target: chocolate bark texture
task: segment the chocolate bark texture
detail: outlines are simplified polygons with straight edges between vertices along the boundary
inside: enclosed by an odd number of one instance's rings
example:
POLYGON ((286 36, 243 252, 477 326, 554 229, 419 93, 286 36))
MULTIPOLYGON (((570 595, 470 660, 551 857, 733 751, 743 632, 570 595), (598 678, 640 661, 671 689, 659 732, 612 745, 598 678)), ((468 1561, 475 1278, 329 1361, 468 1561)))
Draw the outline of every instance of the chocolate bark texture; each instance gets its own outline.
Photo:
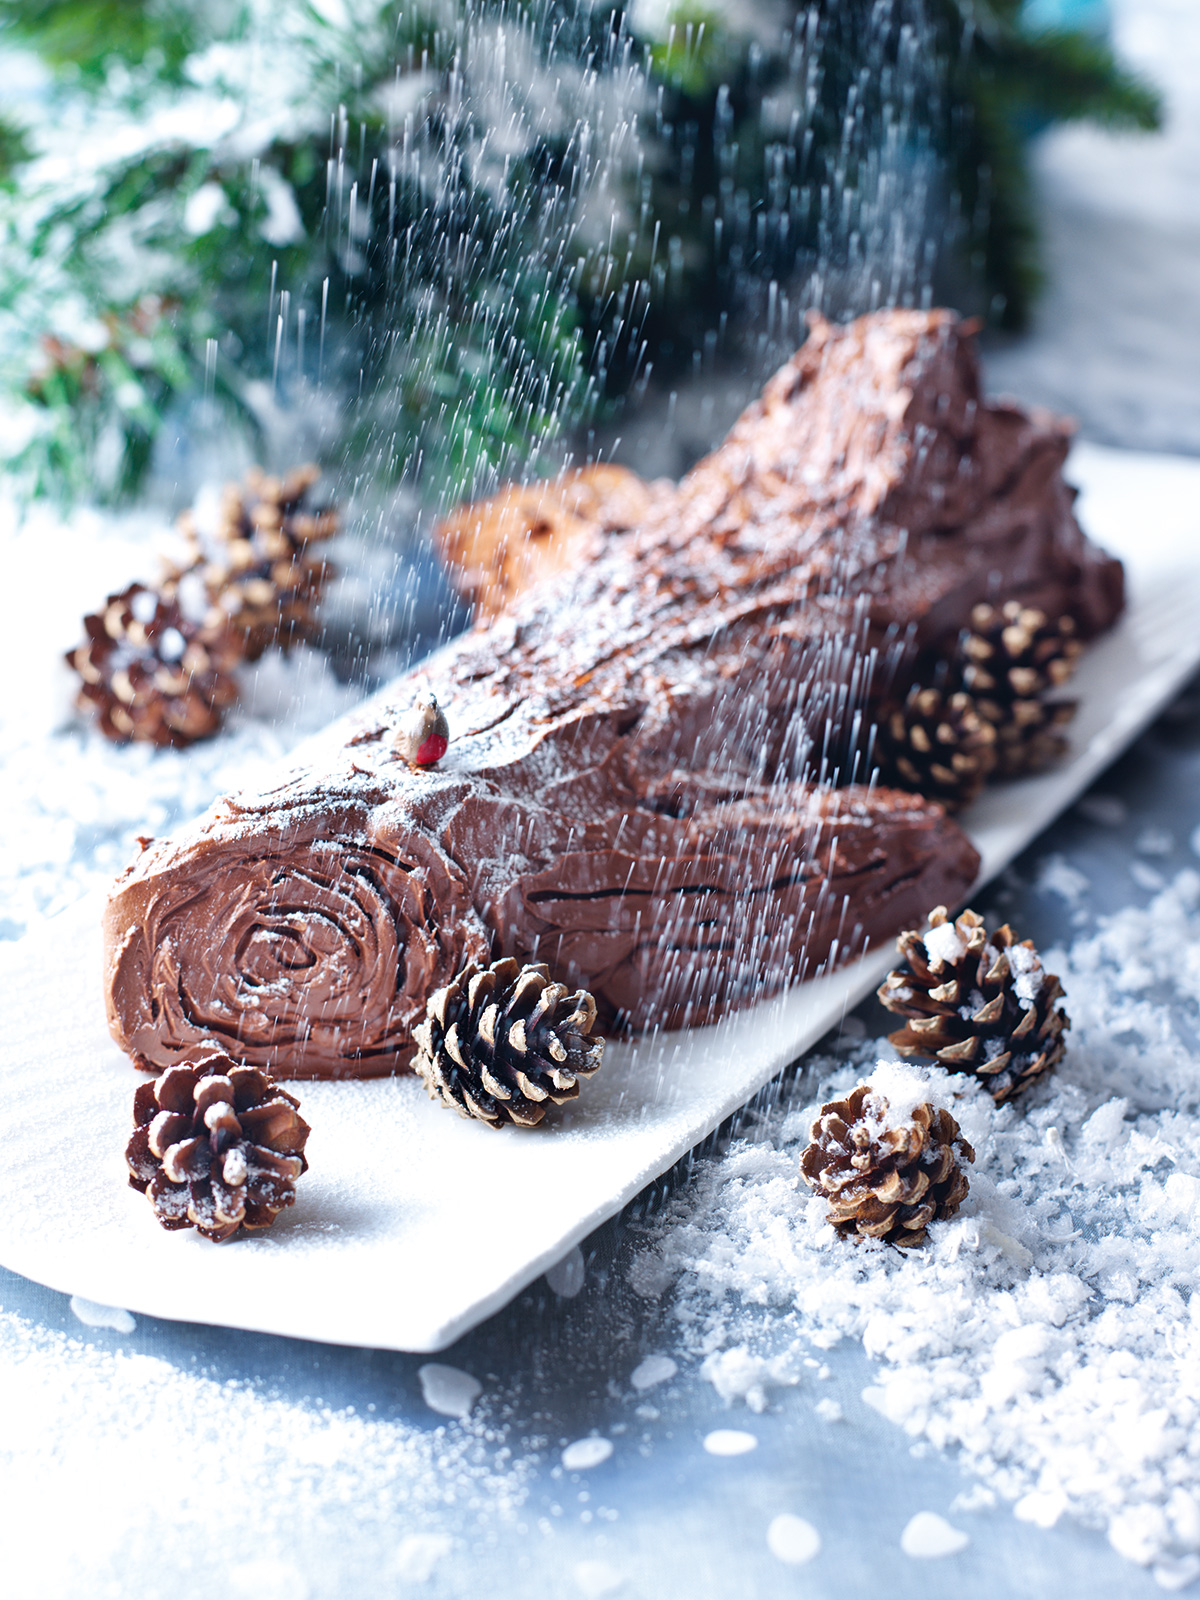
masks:
POLYGON ((1001 573, 1005 592, 1072 615, 1087 636, 1108 625, 1121 607, 1120 567, 1084 541, 1059 472, 1069 436, 1059 423, 980 403, 971 338, 949 313, 890 312, 839 329, 823 322, 716 451, 635 529, 606 535, 586 567, 533 588, 509 618, 455 642, 391 688, 386 704, 324 763, 260 797, 223 800, 185 834, 148 847, 115 887, 106 916, 109 1020, 115 1038, 146 1066, 161 1069, 205 1038, 285 1076, 364 1076, 403 1068, 426 998, 466 961, 509 955, 546 962, 558 978, 595 994, 606 1026, 671 1027, 709 1020, 889 936, 934 904, 959 902, 979 869, 974 846, 933 802, 846 783, 881 678, 961 626, 1001 573), (448 710, 453 742, 435 770, 413 770, 397 757, 392 736, 416 697, 432 691, 448 710))

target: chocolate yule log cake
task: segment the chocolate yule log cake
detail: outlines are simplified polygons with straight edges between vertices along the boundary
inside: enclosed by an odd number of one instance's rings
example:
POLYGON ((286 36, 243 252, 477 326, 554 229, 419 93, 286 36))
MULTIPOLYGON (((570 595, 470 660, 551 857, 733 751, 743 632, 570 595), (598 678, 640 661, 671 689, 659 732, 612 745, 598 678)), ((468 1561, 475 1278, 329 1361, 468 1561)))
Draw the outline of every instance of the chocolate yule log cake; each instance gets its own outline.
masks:
POLYGON ((391 688, 385 702, 320 768, 302 768, 266 794, 226 798, 175 839, 150 844, 114 888, 106 916, 108 1008, 113 1035, 142 1065, 161 1069, 205 1039, 287 1077, 367 1077, 403 1068, 428 996, 468 963, 511 954, 545 962, 558 979, 590 989, 610 1021, 636 1028, 705 1021, 890 936, 935 904, 960 902, 979 869, 975 847, 938 804, 901 792, 849 783, 881 685, 959 632, 979 600, 1014 597, 1072 617, 1083 638, 1108 627, 1122 606, 1121 568, 1083 538, 1060 473, 1070 435, 1056 420, 981 401, 971 334, 952 314, 893 311, 838 327, 822 322, 721 445, 633 528, 607 532, 585 566, 529 588, 510 616, 454 642, 391 688), (414 701, 432 691, 450 716, 451 744, 435 768, 409 767, 394 744, 414 701))

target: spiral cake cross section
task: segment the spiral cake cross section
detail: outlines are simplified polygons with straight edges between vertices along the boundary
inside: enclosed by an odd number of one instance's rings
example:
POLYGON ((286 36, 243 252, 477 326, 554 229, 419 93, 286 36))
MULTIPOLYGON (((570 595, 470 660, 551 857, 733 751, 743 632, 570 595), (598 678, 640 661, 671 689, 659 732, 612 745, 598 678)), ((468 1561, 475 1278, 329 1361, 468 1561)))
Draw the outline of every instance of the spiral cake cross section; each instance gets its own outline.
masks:
POLYGON ((485 957, 489 942, 459 873, 418 834, 404 853, 375 837, 364 817, 355 828, 343 812, 333 836, 323 836, 319 819, 298 826, 270 826, 248 839, 246 818, 207 833, 181 866, 177 848, 147 850, 136 894, 142 912, 112 952, 109 1014, 114 1033, 135 1058, 158 1070, 210 1039, 242 1059, 303 1077, 371 1076, 394 1071, 430 991, 449 980, 465 961, 485 957))

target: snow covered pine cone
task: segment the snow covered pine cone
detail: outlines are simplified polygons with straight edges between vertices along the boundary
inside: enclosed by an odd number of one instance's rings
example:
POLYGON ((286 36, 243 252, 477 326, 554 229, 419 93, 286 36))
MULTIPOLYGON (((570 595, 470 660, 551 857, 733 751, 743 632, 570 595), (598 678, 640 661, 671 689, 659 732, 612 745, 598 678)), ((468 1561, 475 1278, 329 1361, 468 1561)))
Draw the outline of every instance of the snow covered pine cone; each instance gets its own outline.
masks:
POLYGON ((240 646, 224 629, 203 626, 186 616, 176 599, 165 597, 137 582, 107 599, 104 610, 84 617, 85 642, 66 654, 65 660, 83 679, 76 704, 98 713, 100 730, 111 740, 182 746, 214 734, 238 692, 230 672, 241 658, 240 646))
POLYGON ((877 747, 882 782, 939 801, 954 811, 977 799, 995 765, 996 730, 992 724, 983 718, 971 697, 964 692, 944 693, 940 688, 915 685, 903 704, 885 713, 880 722, 877 747))
POLYGON ((1057 693, 1072 675, 1081 649, 1073 620, 1068 615, 1051 622, 1042 611, 1010 601, 998 608, 982 603, 973 608, 970 628, 961 635, 957 651, 963 688, 970 694, 980 715, 996 728, 996 776, 1013 777, 1042 770, 1061 757, 1067 745, 1061 729, 1074 715, 1078 702, 1057 697, 1057 693))
POLYGON ((280 1211, 294 1203, 296 1179, 308 1168, 303 1152, 310 1130, 298 1113, 298 1102, 261 1069, 239 1064, 227 1055, 215 1053, 194 1061, 183 1060, 137 1089, 134 1105, 135 1131, 126 1149, 130 1186, 148 1195, 160 1224, 169 1231, 194 1226, 205 1237, 218 1242, 229 1239, 242 1227, 253 1230, 270 1226, 280 1211))
POLYGON ((190 560, 175 573, 176 582, 198 571, 215 615, 221 616, 240 635, 245 659, 255 662, 272 643, 286 648, 298 638, 310 637, 315 631, 315 610, 332 572, 328 563, 308 548, 338 533, 338 512, 331 506, 315 508, 309 504, 311 491, 321 474, 312 464, 297 468, 282 478, 269 476, 254 467, 241 485, 227 485, 222 500, 215 540, 202 534, 194 514, 186 511, 179 521, 190 560))
POLYGON ((578 1096, 580 1078, 590 1077, 601 1064, 605 1039, 589 1036, 597 1014, 594 998, 586 991, 569 992, 565 985, 551 981, 547 967, 504 958, 481 970, 470 966, 429 998, 426 1019, 412 1030, 420 1050, 413 1064, 432 1097, 466 1115, 498 1127, 507 1122, 533 1127, 542 1121, 548 1104, 561 1104, 578 1096))
POLYGON ((1018 942, 1007 924, 988 936, 981 916, 967 909, 953 922, 944 906, 930 912, 928 931, 904 931, 896 941, 907 965, 890 973, 877 992, 885 1008, 910 1020, 888 1040, 904 1057, 930 1057, 949 1070, 978 1076, 999 1104, 1015 1096, 1057 1065, 1066 1050, 1063 1035, 1071 1023, 1063 1008, 1060 979, 1046 972, 1031 940, 1018 942))
POLYGON ((974 1162, 974 1152, 951 1114, 927 1102, 893 1107, 884 1093, 869 1082, 857 1086, 845 1099, 823 1105, 800 1163, 804 1180, 829 1203, 827 1218, 843 1235, 877 1238, 904 1248, 925 1243, 928 1222, 954 1216, 970 1188, 961 1164, 974 1162))

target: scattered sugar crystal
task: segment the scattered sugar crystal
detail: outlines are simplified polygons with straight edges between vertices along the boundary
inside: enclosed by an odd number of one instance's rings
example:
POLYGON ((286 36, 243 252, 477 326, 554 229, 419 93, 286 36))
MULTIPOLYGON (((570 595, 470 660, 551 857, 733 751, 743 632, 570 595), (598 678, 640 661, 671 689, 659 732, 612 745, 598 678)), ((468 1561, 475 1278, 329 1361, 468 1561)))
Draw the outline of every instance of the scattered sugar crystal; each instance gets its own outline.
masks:
POLYGON ((949 1106, 978 1155, 959 1216, 932 1224, 927 1248, 905 1254, 869 1241, 848 1249, 796 1182, 797 1161, 817 1109, 870 1075, 902 1099, 898 1077, 879 1076, 875 1041, 810 1062, 793 1099, 755 1124, 753 1142, 735 1143, 659 1214, 631 1262, 631 1278, 676 1311, 680 1350, 722 1373, 722 1354, 795 1362, 848 1336, 860 1340, 876 1366, 864 1399, 918 1443, 956 1452, 963 1467, 1034 1527, 1070 1518, 1103 1531, 1120 1553, 1152 1570, 1164 1586, 1181 1582, 1200 1553, 1200 1459, 1187 1446, 1199 1434, 1200 1270, 1200 872, 1185 868, 1143 906, 1126 908, 1040 958, 1063 982, 1072 1023, 1065 1062, 1019 1103, 996 1107, 980 1084, 929 1067, 920 1094, 949 1106))
POLYGON ((997 1502, 996 1493, 982 1484, 975 1484, 969 1489, 962 1491, 956 1495, 950 1506, 951 1512, 973 1512, 993 1508, 997 1502))
POLYGON ((614 1446, 611 1440, 598 1436, 590 1436, 570 1443, 562 1452, 562 1465, 568 1472, 580 1472, 592 1470, 607 1461, 613 1454, 614 1446))
POLYGON ((671 1357, 660 1354, 652 1354, 643 1359, 632 1373, 630 1381, 633 1388, 640 1393, 669 1380, 675 1376, 678 1370, 677 1364, 671 1357))
POLYGON ((703 1447, 710 1454, 722 1457, 730 1457, 745 1454, 757 1448, 758 1440, 754 1435, 741 1430, 725 1429, 719 1429, 708 1432, 703 1441, 703 1447))
POLYGON ((135 1319, 127 1310, 92 1301, 74 1294, 70 1300, 70 1309, 79 1321, 91 1327, 108 1328, 122 1334, 132 1334, 136 1327, 135 1319))
POLYGON ((586 1280, 586 1267, 582 1251, 579 1246, 575 1246, 545 1274, 547 1284, 558 1297, 566 1299, 575 1298, 584 1288, 586 1280))
POLYGON ((792 1513, 782 1513, 773 1518, 767 1529, 766 1540, 769 1549, 776 1558, 789 1565, 805 1565, 820 1552, 822 1544, 821 1537, 817 1529, 805 1519, 792 1513))
POLYGON ((1135 843, 1135 850, 1140 854, 1151 856, 1162 857, 1170 855, 1175 845, 1174 836, 1166 829, 1155 826, 1148 826, 1140 832, 1135 843))
POLYGON ((234 1596, 248 1600, 308 1600, 311 1590, 307 1579, 291 1562, 279 1559, 265 1558, 234 1565, 228 1573, 229 1589, 234 1596))
POLYGON ((598 1600, 604 1596, 615 1593, 626 1585, 624 1575, 605 1560, 594 1559, 577 1562, 571 1571, 578 1589, 590 1600, 598 1600))
POLYGON ((1040 865, 1036 882, 1038 892, 1055 894, 1071 905, 1076 905, 1087 895, 1091 887, 1090 881, 1085 874, 1059 854, 1051 854, 1040 865))
POLYGON ((1091 793, 1082 797, 1077 803, 1077 810, 1088 820, 1099 825, 1109 827, 1120 827, 1128 818, 1128 808, 1124 801, 1113 795, 1097 793, 1091 793))
POLYGON ((1014 977, 1014 992, 1020 1005, 1027 1010, 1033 1007, 1043 986, 1044 972, 1040 959, 1035 950, 1023 943, 1017 943, 1010 947, 1008 953, 1009 965, 1014 977))
POLYGON ((966 947, 953 922, 949 921, 930 929, 925 934, 923 940, 928 958, 935 966, 940 963, 951 964, 961 959, 966 952, 966 947))
POLYGON ((427 1363, 417 1370, 425 1404, 440 1414, 461 1419, 468 1415, 482 1391, 482 1385, 473 1376, 458 1368, 437 1363, 427 1363))
POLYGON ((906 1525, 901 1535, 900 1543, 903 1553, 915 1559, 937 1559, 957 1553, 970 1543, 969 1535, 955 1528, 937 1513, 923 1511, 915 1514, 906 1525))
POLYGON ((452 1550, 452 1541, 448 1536, 440 1534, 415 1534, 404 1539, 397 1549, 393 1565, 396 1575, 402 1580, 409 1583, 425 1583, 432 1577, 436 1567, 452 1550))

